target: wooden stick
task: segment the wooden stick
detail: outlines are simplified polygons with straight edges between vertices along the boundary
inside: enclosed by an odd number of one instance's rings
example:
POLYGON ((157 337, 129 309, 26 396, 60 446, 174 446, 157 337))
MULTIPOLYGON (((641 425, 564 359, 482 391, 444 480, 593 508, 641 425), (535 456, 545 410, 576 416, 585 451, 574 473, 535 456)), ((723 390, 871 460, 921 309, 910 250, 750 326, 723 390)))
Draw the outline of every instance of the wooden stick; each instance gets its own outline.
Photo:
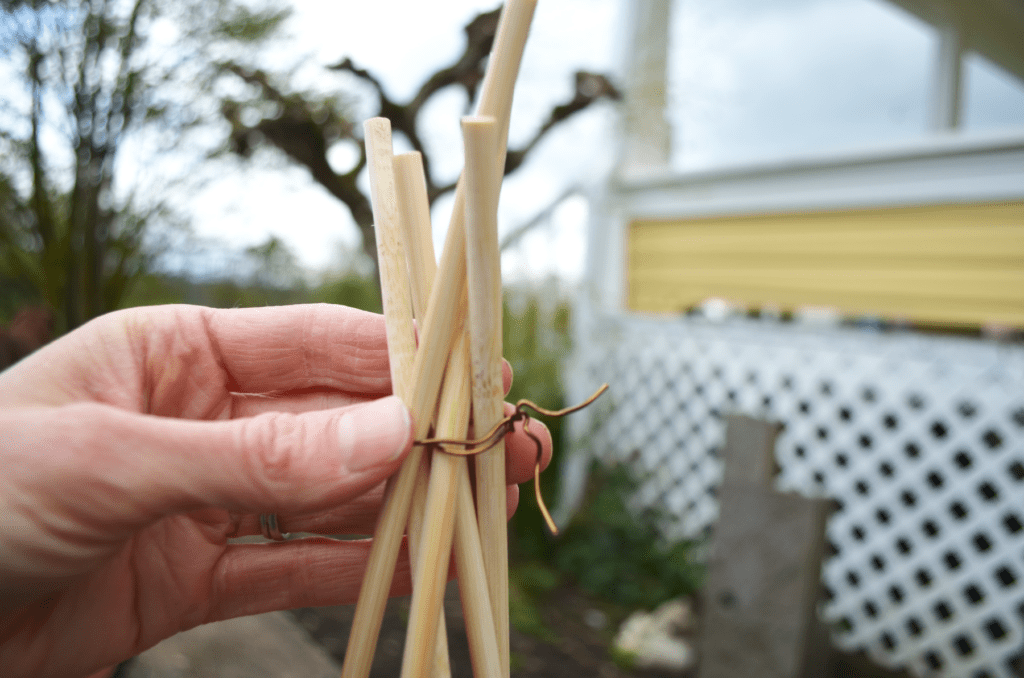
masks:
MULTIPOLYGON (((431 463, 428 457, 434 456, 427 452, 421 458, 420 471, 416 477, 409 517, 408 534, 410 570, 413 574, 413 588, 419 587, 422 580, 416 578, 416 564, 421 557, 431 463)), ((442 603, 439 609, 435 623, 436 633, 435 649, 430 674, 434 678, 450 678, 451 672, 444 608, 442 603)))
MULTIPOLYGON (((421 153, 411 152, 397 155, 393 159, 400 222, 410 278, 414 317, 422 322, 426 314, 426 308, 436 271, 429 204, 421 153)), ((420 547, 424 530, 430 473, 428 469, 417 476, 409 522, 410 534, 415 535, 416 549, 410 544, 410 563, 414 578, 414 591, 422 580, 416 577, 417 565, 422 551, 420 547)), ((436 647, 431 675, 435 678, 448 678, 451 674, 443 599, 438 608, 436 627, 436 647)), ((448 391, 446 386, 442 393, 442 404, 448 391)), ((421 468, 427 466, 426 454, 421 468)))
MULTIPOLYGON (((399 217, 393 170, 390 122, 383 118, 374 118, 364 124, 373 212, 374 216, 393 392, 411 409, 419 439, 426 432, 433 413, 433 397, 424 405, 425 397, 416 398, 414 368, 417 354, 405 253, 401 242, 399 217)), ((407 523, 415 482, 422 462, 423 448, 414 446, 390 485, 378 523, 353 621, 342 676, 364 678, 368 676, 403 533, 407 523)), ((436 380, 439 385, 443 361, 436 380)))
POLYGON ((437 267, 434 250, 425 175, 421 153, 413 151, 396 155, 393 160, 400 218, 408 262, 411 286, 411 294, 415 317, 421 322, 425 319, 431 289, 436 275, 437 267))
MULTIPOLYGON (((424 422, 416 412, 430 408, 434 403, 451 347, 454 327, 465 313, 465 247, 463 182, 460 178, 456 191, 454 208, 439 269, 441 274, 432 289, 426 317, 420 330, 421 350, 417 351, 414 366, 412 405, 416 439, 424 437, 429 427, 429 414, 424 422)), ((407 471, 404 463, 382 508, 354 618, 342 673, 343 678, 367 678, 397 557, 397 551, 408 512, 409 497, 415 480, 416 468, 407 471)), ((497 117, 502 130, 499 151, 503 165, 513 87, 537 0, 509 0, 504 9, 482 89, 479 112, 497 117)), ((508 595, 495 606, 494 615, 504 630, 497 634, 503 665, 508 671, 508 595)), ((415 448, 410 456, 417 456, 415 448)))
MULTIPOLYGON (((482 114, 494 116, 499 122, 498 168, 503 168, 514 86, 537 0, 509 0, 503 10, 477 110, 482 114)), ((426 321, 421 329, 421 346, 428 347, 434 339, 432 335, 440 335, 451 326, 455 308, 464 316, 467 303, 465 281, 466 251, 465 226, 465 172, 457 184, 454 205, 439 267, 440 277, 431 290, 426 321)), ((507 677, 510 670, 507 563, 507 530, 503 520, 501 528, 488 536, 480 532, 481 548, 485 554, 495 540, 504 543, 504 561, 494 566, 497 571, 494 577, 487 577, 491 593, 490 602, 494 619, 502 674, 507 677)), ((477 667, 477 655, 486 655, 484 649, 474 655, 474 670, 477 676, 496 676, 493 671, 482 672, 477 667)), ((479 607, 481 602, 471 597, 469 602, 479 607)), ((465 542, 456 541, 456 553, 458 557, 460 545, 465 542)), ((482 646, 486 644, 486 637, 476 641, 482 646)), ((495 173, 495 182, 500 179, 502 173, 495 173)), ((467 549, 466 557, 471 558, 472 549, 467 549)), ((461 578, 463 564, 459 561, 461 578)))
MULTIPOLYGON (((456 550, 460 574, 464 571, 483 572, 483 560, 471 494, 467 502, 458 499, 458 484, 461 477, 468 483, 467 464, 465 458, 435 453, 432 463, 424 527, 424 548, 418 561, 402 668, 402 676, 422 676, 425 669, 431 634, 429 621, 435 617, 434 608, 441 609, 441 597, 447 573, 456 518, 463 523, 457 538, 461 544, 456 550)), ((407 153, 394 158, 400 210, 408 241, 417 245, 408 251, 413 288, 413 299, 425 299, 436 269, 429 230, 429 210, 421 158, 418 153, 407 153)), ((486 580, 482 577, 460 577, 460 586, 466 617, 466 624, 475 674, 479 676, 499 675, 501 666, 486 580)), ((470 389, 467 333, 460 331, 460 338, 449 361, 442 393, 435 436, 445 438, 461 438, 468 434, 470 389)))
MULTIPOLYGON (((497 153, 494 181, 499 182, 504 173, 507 140, 514 87, 536 5, 537 0, 508 0, 502 12, 488 69, 482 87, 477 114, 495 117, 498 126, 497 147, 492 149, 492 153, 497 153)), ((503 675, 507 678, 510 674, 507 539, 506 519, 503 512, 500 526, 491 522, 480 526, 482 550, 488 559, 485 563, 503 675)), ((465 171, 457 187, 455 204, 448 235, 452 239, 451 257, 465 261, 464 223, 465 219, 465 199, 460 200, 460 189, 465 182, 465 171)), ((442 257, 442 267, 454 265, 446 256, 450 253, 447 239, 442 257)), ((504 498, 504 488, 500 494, 504 498)))
MULTIPOLYGON (((423 547, 418 559, 414 576, 414 586, 401 673, 402 678, 427 678, 436 643, 437 627, 436 621, 442 606, 454 532, 457 494, 455 490, 457 459, 450 455, 438 453, 433 456, 424 518, 423 547)), ((466 341, 459 341, 449 361, 449 369, 446 374, 436 431, 436 435, 460 438, 466 435, 469 418, 468 402, 469 390, 468 370, 465 363, 466 341)))
MULTIPOLYGON (((429 206, 421 154, 416 151, 395 156, 393 160, 401 228, 410 277, 414 316, 422 322, 426 313, 426 308, 436 271, 429 206)), ((417 549, 410 548, 410 559, 415 591, 425 586, 430 587, 435 578, 431 575, 424 578, 419 574, 417 563, 422 559, 423 545, 433 543, 435 536, 428 536, 429 542, 423 542, 424 535, 434 535, 435 529, 426 529, 427 499, 431 475, 429 469, 425 473, 421 472, 417 477, 409 523, 410 534, 415 536, 417 549)), ((445 577, 435 584, 439 589, 435 623, 431 625, 435 636, 433 660, 430 673, 434 678, 448 678, 451 674, 443 601, 445 577)), ((448 377, 441 395, 442 413, 446 399, 451 399, 448 377)), ((451 536, 446 538, 450 552, 451 536)), ((450 435, 463 435, 462 431, 450 435)), ((423 466, 427 466, 425 454, 423 466)), ((451 364, 447 371, 452 374, 451 364)), ((447 575, 447 561, 444 569, 447 575)))
POLYGON ((491 621, 493 617, 478 525, 472 509, 474 501, 468 466, 464 460, 458 478, 458 496, 457 503, 459 507, 469 507, 470 511, 458 510, 456 517, 455 553, 459 576, 459 585, 467 620, 466 629, 470 647, 474 677, 499 676, 510 669, 508 662, 502 663, 497 636, 491 621), (468 623, 471 618, 479 621, 475 623, 468 623))
MULTIPOLYGON (((497 161, 498 127, 494 117, 466 117, 461 121, 466 160, 464 174, 466 186, 467 281, 469 310, 473 410, 475 435, 491 428, 503 418, 502 358, 502 293, 497 231, 498 189, 500 185, 497 161)), ((500 609, 496 601, 508 601, 508 557, 504 442, 500 440, 495 446, 476 456, 477 512, 492 607, 500 609)), ((495 626, 507 635, 507 616, 502 629, 496 616, 495 626)))

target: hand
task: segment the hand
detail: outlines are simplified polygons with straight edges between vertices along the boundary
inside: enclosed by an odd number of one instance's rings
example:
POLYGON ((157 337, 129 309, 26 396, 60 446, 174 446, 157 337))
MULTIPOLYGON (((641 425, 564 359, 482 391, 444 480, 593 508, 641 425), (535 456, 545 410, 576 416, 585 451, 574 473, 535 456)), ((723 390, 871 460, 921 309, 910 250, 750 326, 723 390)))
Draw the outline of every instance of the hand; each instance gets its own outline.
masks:
MULTIPOLYGON (((383 481, 397 469, 412 443, 409 412, 391 392, 383 317, 339 306, 318 305, 223 311, 183 306, 141 308, 106 315, 38 351, 0 375, 0 654, 6 676, 80 676, 125 659, 178 632, 211 621, 281 609, 353 603, 358 596, 370 540, 338 541, 316 538, 268 544, 228 543, 233 538, 259 534, 258 513, 278 513, 283 531, 323 534, 371 534, 381 501, 383 481)), ((519 431, 506 436, 510 484, 531 478, 536 447, 519 431)), ((393 596, 410 591, 407 557, 402 554, 392 588, 393 596)), ((550 456, 550 436, 535 422, 544 442, 544 465, 550 456)), ((514 511, 518 487, 509 486, 509 508, 514 511)))

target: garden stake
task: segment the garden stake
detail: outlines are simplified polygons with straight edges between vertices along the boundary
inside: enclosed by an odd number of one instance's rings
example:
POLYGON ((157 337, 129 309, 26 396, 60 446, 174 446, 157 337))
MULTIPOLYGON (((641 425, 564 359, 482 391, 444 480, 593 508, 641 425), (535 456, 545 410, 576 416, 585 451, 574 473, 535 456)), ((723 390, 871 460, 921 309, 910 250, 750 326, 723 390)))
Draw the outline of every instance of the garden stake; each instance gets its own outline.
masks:
MULTIPOLYGON (((500 262, 497 233, 497 213, 500 176, 498 161, 498 128, 494 117, 465 117, 462 121, 465 154, 466 212, 465 217, 473 412, 474 426, 479 429, 489 429, 503 417, 502 365, 502 296, 500 262)), ((504 443, 502 438, 491 448, 481 453, 476 460, 477 513, 488 583, 500 650, 508 651, 508 617, 503 611, 508 607, 508 558, 505 459, 504 443)))
MULTIPOLYGON (((422 322, 436 271, 428 200, 421 153, 415 152, 396 155, 393 159, 400 222, 410 281, 414 317, 422 322)), ((426 454, 421 462, 421 471, 417 476, 409 522, 409 533, 416 538, 410 540, 410 561, 414 592, 423 580, 417 574, 417 567, 423 551, 429 483, 432 463, 426 454)), ((445 618, 442 598, 437 611, 435 651, 431 674, 435 678, 448 678, 451 673, 445 618)), ((451 399, 449 382, 453 380, 451 363, 447 369, 441 397, 441 410, 447 398, 451 399)), ((440 430, 435 423, 435 434, 440 430)), ((432 535, 426 543, 431 543, 432 535)))
MULTIPOLYGON (((409 407, 416 423, 431 417, 417 411, 412 400, 412 368, 416 347, 406 263, 399 230, 399 219, 393 172, 390 124, 385 118, 375 118, 364 123, 372 204, 375 223, 379 267, 393 392, 409 407)), ((406 526, 415 483, 423 455, 414 448, 402 464, 397 475, 390 481, 377 527, 356 609, 342 676, 359 676, 363 678, 368 675, 403 532, 406 526), (381 582, 383 586, 367 587, 366 581, 381 582)))
MULTIPOLYGON (((411 406, 415 420, 415 438, 425 438, 455 330, 465 313, 465 235, 463 227, 465 204, 462 178, 456 186, 455 202, 437 279, 431 291, 427 314, 421 328, 421 344, 414 361, 411 406)), ((407 469, 404 463, 385 498, 356 609, 342 673, 343 678, 364 678, 368 675, 397 555, 402 530, 406 522, 417 468, 407 469)), ((500 125, 499 167, 503 167, 513 88, 537 0, 509 0, 503 10, 487 71, 481 90, 479 113, 495 116, 500 125)), ((495 606, 494 616, 502 630, 497 634, 504 675, 508 670, 508 595, 495 606)))
MULTIPOLYGON (((416 570, 402 673, 413 676, 422 675, 429 645, 430 623, 434 609, 443 610, 443 595, 456 519, 454 511, 467 515, 473 533, 478 532, 472 503, 458 501, 458 481, 467 473, 465 460, 447 455, 434 455, 431 466, 423 532, 425 547, 414 565, 416 570)), ((431 237, 425 179, 420 154, 414 152, 396 156, 395 165, 400 214, 406 238, 414 304, 418 316, 417 299, 425 304, 436 270, 431 237)), ((462 576, 460 586, 472 659, 476 675, 495 675, 501 670, 486 580, 462 576)), ((434 434, 464 435, 468 428, 470 395, 468 353, 468 337, 462 327, 447 369, 434 434)), ((469 557, 483 563, 478 534, 474 541, 457 550, 458 571, 473 571, 473 567, 462 561, 469 557)), ((467 539, 466 532, 459 532, 456 539, 467 539)), ((442 638, 444 628, 438 627, 437 638, 442 638)))

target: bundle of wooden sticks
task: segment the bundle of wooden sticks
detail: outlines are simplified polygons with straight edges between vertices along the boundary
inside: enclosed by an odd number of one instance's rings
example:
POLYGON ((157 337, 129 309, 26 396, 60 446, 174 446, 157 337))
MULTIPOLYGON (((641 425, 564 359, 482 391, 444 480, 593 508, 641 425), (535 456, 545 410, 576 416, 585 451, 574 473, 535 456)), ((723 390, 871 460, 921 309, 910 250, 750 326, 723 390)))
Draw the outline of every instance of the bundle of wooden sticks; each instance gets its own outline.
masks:
MULTIPOLYGON (((504 8, 475 116, 462 119, 466 163, 456 191, 455 206, 439 266, 435 261, 423 167, 419 153, 393 155, 389 120, 378 118, 365 122, 365 136, 393 390, 413 412, 416 440, 434 438, 466 440, 472 411, 474 429, 481 435, 503 418, 501 288, 497 227, 498 196, 505 160, 512 92, 537 0, 509 0, 504 8), (419 325, 419 342, 414 331, 414 316, 419 325)), ((505 461, 500 435, 496 444, 476 456, 476 501, 465 457, 416 445, 389 486, 377 527, 345 657, 342 678, 364 678, 368 676, 403 534, 407 531, 413 578, 413 594, 402 669, 402 677, 450 676, 442 605, 450 557, 454 550, 475 677, 497 678, 509 675, 508 586, 505 461)))

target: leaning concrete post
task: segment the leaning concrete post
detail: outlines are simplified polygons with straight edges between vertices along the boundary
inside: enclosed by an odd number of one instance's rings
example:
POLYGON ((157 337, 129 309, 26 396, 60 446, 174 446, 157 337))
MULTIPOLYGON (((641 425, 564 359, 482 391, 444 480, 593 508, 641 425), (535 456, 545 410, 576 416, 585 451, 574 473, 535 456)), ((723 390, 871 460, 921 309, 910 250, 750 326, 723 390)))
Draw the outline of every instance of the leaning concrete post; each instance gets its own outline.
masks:
POLYGON ((820 570, 825 543, 825 524, 834 502, 775 492, 771 486, 775 473, 774 446, 780 425, 741 416, 728 416, 725 449, 725 476, 719 491, 720 513, 713 538, 702 633, 700 678, 809 678, 821 676, 828 656, 827 637, 815 615, 821 589, 820 570))

